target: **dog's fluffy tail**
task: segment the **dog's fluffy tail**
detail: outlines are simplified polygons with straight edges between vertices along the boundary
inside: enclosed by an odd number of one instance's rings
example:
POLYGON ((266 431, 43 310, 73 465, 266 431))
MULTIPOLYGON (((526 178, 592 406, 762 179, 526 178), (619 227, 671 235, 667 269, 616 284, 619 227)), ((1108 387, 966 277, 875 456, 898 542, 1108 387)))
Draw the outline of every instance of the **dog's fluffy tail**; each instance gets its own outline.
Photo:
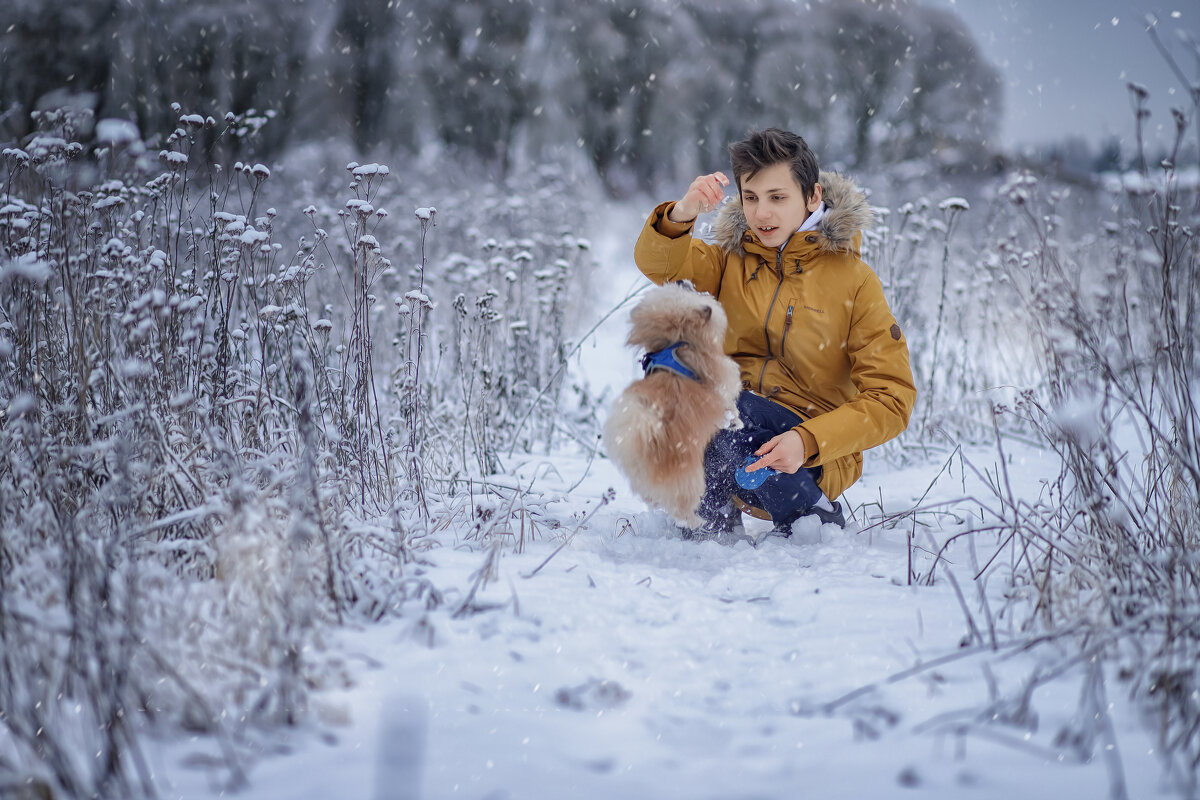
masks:
POLYGON ((667 432, 661 409, 656 408, 654 403, 637 393, 626 390, 614 403, 604 429, 605 446, 610 456, 627 475, 632 476, 635 471, 656 453, 661 453, 669 446, 667 432))
POLYGON ((647 381, 640 381, 627 388, 614 403, 604 429, 604 443, 609 456, 629 481, 634 493, 651 504, 662 508, 678 520, 691 524, 700 523, 695 511, 704 491, 703 450, 713 430, 702 430, 705 424, 696 425, 686 394, 679 390, 680 378, 664 376, 656 392, 647 381))

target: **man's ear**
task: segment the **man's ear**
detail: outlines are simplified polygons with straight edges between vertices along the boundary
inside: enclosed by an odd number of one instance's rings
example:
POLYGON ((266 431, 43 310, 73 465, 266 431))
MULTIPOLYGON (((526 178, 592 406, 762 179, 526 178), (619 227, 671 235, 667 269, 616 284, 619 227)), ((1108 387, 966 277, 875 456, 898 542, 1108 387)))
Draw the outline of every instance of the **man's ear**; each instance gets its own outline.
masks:
POLYGON ((821 185, 819 183, 815 183, 813 189, 813 193, 806 206, 808 212, 811 213, 815 212, 823 201, 823 193, 821 185))

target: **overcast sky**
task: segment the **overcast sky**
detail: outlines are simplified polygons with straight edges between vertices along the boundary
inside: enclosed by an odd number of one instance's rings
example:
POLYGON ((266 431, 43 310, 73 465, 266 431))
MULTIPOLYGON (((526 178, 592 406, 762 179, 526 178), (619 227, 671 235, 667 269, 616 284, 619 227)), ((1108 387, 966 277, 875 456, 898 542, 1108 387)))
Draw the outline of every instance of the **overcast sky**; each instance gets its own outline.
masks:
POLYGON ((1160 38, 1172 49, 1189 78, 1198 82, 1196 58, 1187 56, 1179 44, 1177 32, 1183 29, 1200 39, 1200 3, 1191 0, 951 0, 923 0, 930 5, 952 8, 963 18, 987 58, 1000 69, 1005 81, 1006 112, 1002 132, 1001 146, 1016 147, 1060 139, 1078 133, 1094 143, 1116 133, 1130 146, 1134 138, 1134 123, 1127 83, 1132 80, 1145 86, 1151 93, 1151 127, 1169 130, 1164 142, 1175 134, 1170 112, 1172 105, 1191 110, 1187 94, 1159 54, 1147 32, 1146 13, 1156 14, 1160 38))

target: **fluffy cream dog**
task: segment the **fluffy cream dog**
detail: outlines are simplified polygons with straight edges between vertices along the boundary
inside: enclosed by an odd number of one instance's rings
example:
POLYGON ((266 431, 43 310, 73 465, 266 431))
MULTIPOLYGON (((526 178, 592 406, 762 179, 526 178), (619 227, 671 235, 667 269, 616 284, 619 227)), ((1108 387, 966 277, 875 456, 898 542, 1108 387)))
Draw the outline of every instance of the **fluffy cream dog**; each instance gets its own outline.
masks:
POLYGON ((604 440, 609 456, 628 479, 635 493, 649 504, 662 508, 683 524, 698 526, 702 521, 695 512, 705 489, 704 452, 712 437, 722 428, 740 426, 736 404, 740 388, 739 370, 735 362, 724 354, 723 343, 727 323, 724 311, 716 299, 679 283, 652 288, 631 313, 632 328, 626 344, 646 349, 647 375, 629 386, 616 400, 605 425, 604 440))

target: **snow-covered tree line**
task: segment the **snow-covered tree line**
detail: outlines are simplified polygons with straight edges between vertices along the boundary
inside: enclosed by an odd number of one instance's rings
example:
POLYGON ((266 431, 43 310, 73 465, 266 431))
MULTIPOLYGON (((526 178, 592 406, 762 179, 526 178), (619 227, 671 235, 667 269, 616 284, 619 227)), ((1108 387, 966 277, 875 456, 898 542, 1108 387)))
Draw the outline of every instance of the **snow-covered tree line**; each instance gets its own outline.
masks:
POLYGON ((804 131, 825 158, 863 166, 937 152, 952 160, 972 159, 987 151, 1001 113, 1000 81, 955 15, 905 0, 797 3, 789 0, 610 0, 584 4, 561 0, 370 1, 262 0, 205 3, 13 0, 0 39, 0 140, 17 141, 32 130, 29 111, 70 97, 104 117, 131 119, 147 137, 174 124, 167 109, 172 101, 203 114, 270 112, 279 122, 267 128, 259 144, 267 157, 289 142, 339 135, 350 136, 362 151, 379 145, 416 152, 431 145, 448 145, 498 170, 568 156, 594 167, 613 190, 725 161, 723 147, 752 127, 778 123, 804 131))

